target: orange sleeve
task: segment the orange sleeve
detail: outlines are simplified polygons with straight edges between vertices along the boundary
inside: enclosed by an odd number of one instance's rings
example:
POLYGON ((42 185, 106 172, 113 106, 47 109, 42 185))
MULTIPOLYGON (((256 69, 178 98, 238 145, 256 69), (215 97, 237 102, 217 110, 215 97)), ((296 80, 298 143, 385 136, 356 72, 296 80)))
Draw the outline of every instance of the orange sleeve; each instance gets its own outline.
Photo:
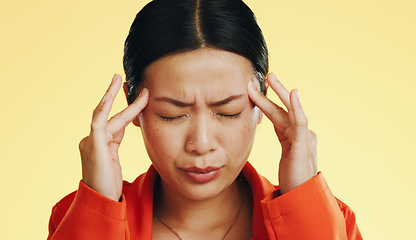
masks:
POLYGON ((116 240, 122 240, 129 239, 129 235, 127 223, 126 204, 124 195, 123 194, 121 202, 114 201, 98 193, 80 181, 78 191, 68 196, 52 208, 52 213, 49 224, 49 234, 48 239, 53 240, 64 240, 98 239, 103 240, 107 239, 116 240))
POLYGON ((264 221, 269 234, 269 239, 290 240, 294 239, 325 240, 358 240, 362 239, 361 235, 356 224, 354 214, 350 208, 338 200, 334 197, 321 173, 318 173, 318 175, 298 187, 287 193, 279 196, 278 191, 274 192, 262 201, 262 208, 264 217, 264 221))

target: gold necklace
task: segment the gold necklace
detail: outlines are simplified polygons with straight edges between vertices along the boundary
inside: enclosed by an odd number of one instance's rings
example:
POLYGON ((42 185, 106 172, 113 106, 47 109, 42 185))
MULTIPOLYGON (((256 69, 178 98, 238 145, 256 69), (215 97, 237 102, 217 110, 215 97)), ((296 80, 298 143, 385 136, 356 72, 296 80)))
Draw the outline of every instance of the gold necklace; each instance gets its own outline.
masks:
MULTIPOLYGON (((240 204, 240 207, 232 223, 227 230, 222 238, 222 240, 224 240, 231 230, 235 224, 240 214, 242 207, 243 204, 240 204)), ((163 221, 157 213, 157 211, 154 211, 155 214, 159 221, 173 233, 174 233, 179 240, 183 240, 177 232, 170 226, 164 221, 163 221)))

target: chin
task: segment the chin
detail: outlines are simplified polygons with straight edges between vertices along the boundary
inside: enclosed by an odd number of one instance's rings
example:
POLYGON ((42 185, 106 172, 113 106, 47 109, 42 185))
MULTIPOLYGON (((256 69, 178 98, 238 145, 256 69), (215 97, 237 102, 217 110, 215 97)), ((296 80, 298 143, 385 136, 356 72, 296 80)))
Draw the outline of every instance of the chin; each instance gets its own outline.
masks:
MULTIPOLYGON (((222 178, 221 174, 217 178, 209 182, 203 183, 198 183, 188 179, 178 182, 177 188, 177 192, 178 192, 185 197, 191 200, 198 201, 208 200, 216 197, 221 194, 226 192, 229 187, 235 182, 235 178, 222 178)), ((231 176, 227 172, 225 175, 231 176)), ((239 175, 237 174, 236 178, 239 175)))
POLYGON ((220 186, 212 184, 206 184, 212 186, 194 186, 190 188, 184 189, 181 192, 182 195, 187 198, 194 201, 202 201, 211 199, 216 197, 226 190, 232 183, 228 185, 224 186, 220 186))

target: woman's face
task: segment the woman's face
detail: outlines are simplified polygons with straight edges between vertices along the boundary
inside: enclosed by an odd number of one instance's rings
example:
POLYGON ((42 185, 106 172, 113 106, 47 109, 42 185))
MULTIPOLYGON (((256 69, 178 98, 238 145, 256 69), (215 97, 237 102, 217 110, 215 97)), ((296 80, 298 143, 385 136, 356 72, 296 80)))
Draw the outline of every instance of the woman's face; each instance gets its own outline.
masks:
POLYGON ((141 127, 145 145, 150 158, 165 184, 172 190, 190 199, 201 200, 216 196, 231 185, 238 175, 246 162, 252 147, 256 127, 262 117, 258 108, 253 105, 248 96, 247 85, 249 81, 256 81, 250 61, 239 55, 221 50, 201 49, 164 57, 149 65, 145 72, 145 85, 149 90, 149 101, 147 106, 139 116, 135 124, 141 127))

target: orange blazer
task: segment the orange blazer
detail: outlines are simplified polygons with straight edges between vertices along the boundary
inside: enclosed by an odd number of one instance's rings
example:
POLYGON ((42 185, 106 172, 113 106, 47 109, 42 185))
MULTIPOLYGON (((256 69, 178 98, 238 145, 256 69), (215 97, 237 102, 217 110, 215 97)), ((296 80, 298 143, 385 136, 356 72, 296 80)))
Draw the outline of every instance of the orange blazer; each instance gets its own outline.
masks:
MULTIPOLYGON (((253 195, 253 240, 286 240, 309 239, 326 240, 363 239, 357 226, 353 211, 346 205, 334 197, 321 173, 288 193, 280 195, 277 186, 273 185, 265 178, 257 173, 248 161, 242 171, 243 176, 247 179, 251 187, 253 195)), ((80 181, 78 190, 66 196, 53 207, 49 223, 49 240, 67 240, 92 239, 131 240, 135 239, 146 240, 152 240, 153 194, 153 187, 158 174, 152 165, 147 172, 141 175, 132 183, 124 182, 121 202, 114 201, 96 192, 80 181)))

